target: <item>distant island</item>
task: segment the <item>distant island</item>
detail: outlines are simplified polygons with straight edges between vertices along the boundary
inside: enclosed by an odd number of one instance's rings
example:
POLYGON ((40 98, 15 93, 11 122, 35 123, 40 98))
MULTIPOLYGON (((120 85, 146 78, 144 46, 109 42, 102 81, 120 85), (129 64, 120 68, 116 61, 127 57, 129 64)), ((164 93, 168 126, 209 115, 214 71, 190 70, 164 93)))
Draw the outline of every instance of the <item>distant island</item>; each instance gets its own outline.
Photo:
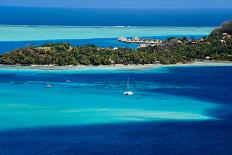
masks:
MULTIPOLYGON (((133 38, 136 40, 141 42, 140 48, 135 49, 127 48, 101 48, 94 45, 78 46, 74 46, 68 43, 46 44, 38 47, 34 46, 30 46, 16 50, 0 55, 0 64, 9 65, 54 65, 58 66, 73 65, 91 65, 95 66, 102 65, 107 65, 122 64, 126 65, 133 64, 166 64, 189 63, 199 60, 204 61, 204 60, 221 61, 232 61, 232 20, 227 22, 223 23, 221 27, 214 30, 212 32, 208 37, 204 37, 196 40, 195 39, 179 38, 169 38, 165 40, 151 40, 146 42, 146 40, 137 40, 140 38, 133 38)), ((120 38, 120 41, 127 41, 126 38, 120 38)))

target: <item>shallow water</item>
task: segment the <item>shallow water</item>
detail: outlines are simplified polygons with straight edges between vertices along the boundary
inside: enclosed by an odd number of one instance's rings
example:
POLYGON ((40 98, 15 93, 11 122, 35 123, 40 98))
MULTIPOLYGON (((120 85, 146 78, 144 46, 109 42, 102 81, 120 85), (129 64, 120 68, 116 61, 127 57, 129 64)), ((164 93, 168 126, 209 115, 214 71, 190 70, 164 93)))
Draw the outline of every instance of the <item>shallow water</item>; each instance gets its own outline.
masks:
POLYGON ((166 36, 176 36, 207 35, 211 32, 214 27, 143 27, 139 26, 127 27, 105 26, 96 27, 92 26, 34 26, 24 26, 4 25, 0 25, 0 41, 21 41, 44 40, 49 40, 72 39, 82 39, 105 38, 115 38, 123 36, 130 37, 143 37, 166 36))
MULTIPOLYGON (((232 70, 231 66, 209 67, 163 67, 143 69, 138 70, 134 69, 129 70, 104 68, 99 69, 93 68, 74 70, 17 70, 3 68, 0 70, 1 78, 0 89, 2 90, 0 94, 1 101, 0 104, 0 129, 32 127, 61 125, 80 125, 109 123, 132 122, 182 120, 187 120, 191 121, 198 120, 214 120, 221 119, 208 112, 220 109, 220 105, 212 101, 190 96, 192 92, 201 94, 204 87, 212 87, 211 85, 199 84, 195 80, 203 75, 198 75, 198 71, 206 70, 211 75, 215 69, 223 73, 212 78, 212 83, 219 76, 221 81, 223 78, 224 70, 232 70), (122 95, 125 89, 127 77, 131 78, 130 88, 134 91, 135 95, 130 97, 122 95), (189 95, 174 94, 182 91, 184 92, 189 91, 189 95), (54 88, 45 88, 46 84, 53 84, 54 88), (177 71, 188 69, 188 73, 180 73, 177 71), (71 83, 64 82, 69 79, 71 83), (184 84, 189 80, 193 82, 184 84), (179 77, 179 73, 184 77, 179 77), (164 82, 169 79, 168 83, 164 82)), ((218 85, 224 89, 228 89, 229 85, 218 85)), ((225 79, 229 75, 224 75, 225 79)), ((205 78, 208 78, 206 73, 205 78)))

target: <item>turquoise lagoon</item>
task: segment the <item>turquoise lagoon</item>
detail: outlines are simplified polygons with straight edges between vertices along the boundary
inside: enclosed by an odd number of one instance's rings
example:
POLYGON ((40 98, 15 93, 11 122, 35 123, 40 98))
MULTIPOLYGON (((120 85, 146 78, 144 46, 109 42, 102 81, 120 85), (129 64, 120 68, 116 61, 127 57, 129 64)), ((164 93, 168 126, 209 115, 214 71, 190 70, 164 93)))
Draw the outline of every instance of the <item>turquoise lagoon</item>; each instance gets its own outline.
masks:
POLYGON ((53 40, 76 39, 82 39, 105 38, 115 38, 123 36, 130 37, 136 37, 134 36, 143 37, 149 37, 172 36, 207 36, 211 32, 214 27, 153 27, 131 26, 133 27, 127 26, 26 26, 4 25, 0 25, 0 41, 24 41, 53 40))
MULTIPOLYGON (((87 68, 67 70, 63 69, 59 70, 46 70, 16 69, 1 67, 0 72, 0 123, 0 129, 8 129, 47 126, 84 125, 95 124, 137 122, 160 121, 196 121, 217 120, 218 118, 209 112, 215 110, 221 107, 217 102, 206 100, 203 98, 190 96, 199 91, 199 95, 203 89, 209 88, 195 83, 198 78, 195 73, 206 69, 209 77, 213 73, 215 68, 220 70, 222 68, 216 66, 200 67, 195 67, 187 66, 185 67, 161 67, 138 69, 128 69, 104 67, 96 68, 87 68), (130 97, 122 95, 125 89, 127 77, 131 77, 131 83, 130 87, 134 91, 135 95, 130 97), (177 92, 189 90, 189 95, 177 94, 172 93, 173 89, 177 92), (194 74, 186 74, 177 70, 191 70, 194 74), (55 85, 53 88, 44 88, 47 83, 55 85), (71 83, 64 82, 71 79, 71 83), (182 85, 177 81, 183 81, 182 85), (185 78, 180 78, 180 76, 185 76, 185 78)), ((206 94, 207 99, 212 94, 206 94)))

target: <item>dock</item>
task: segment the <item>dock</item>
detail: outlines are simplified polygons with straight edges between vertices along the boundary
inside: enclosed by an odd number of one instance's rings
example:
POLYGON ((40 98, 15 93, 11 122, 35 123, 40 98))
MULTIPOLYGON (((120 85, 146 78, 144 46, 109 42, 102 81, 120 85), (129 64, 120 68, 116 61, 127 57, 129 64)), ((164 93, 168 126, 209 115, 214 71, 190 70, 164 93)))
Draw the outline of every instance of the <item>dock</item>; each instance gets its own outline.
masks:
POLYGON ((138 47, 140 48, 144 48, 150 46, 158 46, 162 45, 162 41, 160 40, 144 39, 137 37, 132 38, 132 39, 124 37, 120 37, 119 36, 118 41, 128 43, 132 43, 141 45, 138 47))

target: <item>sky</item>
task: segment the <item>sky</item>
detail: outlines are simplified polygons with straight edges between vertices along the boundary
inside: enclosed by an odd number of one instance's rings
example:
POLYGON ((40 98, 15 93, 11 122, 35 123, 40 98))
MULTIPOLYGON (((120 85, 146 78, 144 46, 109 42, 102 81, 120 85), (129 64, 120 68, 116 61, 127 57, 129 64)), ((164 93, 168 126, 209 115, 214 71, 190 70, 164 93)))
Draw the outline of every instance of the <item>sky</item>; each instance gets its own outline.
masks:
POLYGON ((232 8, 232 0, 0 0, 0 6, 16 6, 37 7, 59 7, 90 8, 232 8))

